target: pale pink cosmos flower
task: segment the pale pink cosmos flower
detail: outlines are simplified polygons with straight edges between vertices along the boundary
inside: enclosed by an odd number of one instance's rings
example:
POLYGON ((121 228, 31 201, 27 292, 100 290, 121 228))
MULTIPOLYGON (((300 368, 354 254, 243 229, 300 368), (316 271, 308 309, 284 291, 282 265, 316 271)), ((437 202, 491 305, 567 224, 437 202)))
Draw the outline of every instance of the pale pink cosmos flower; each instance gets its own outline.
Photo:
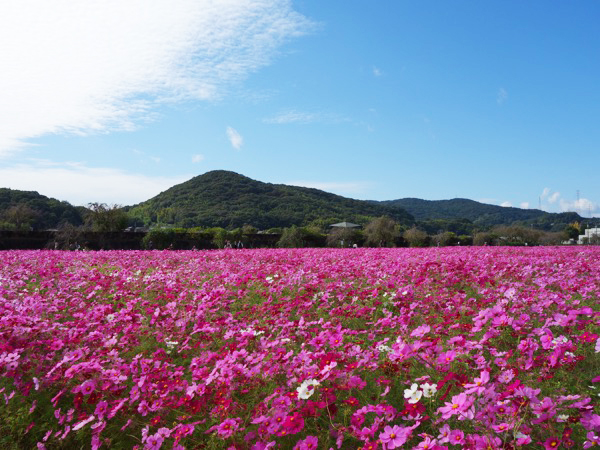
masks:
POLYGON ((438 408, 437 412, 442 414, 442 419, 447 419, 454 415, 460 415, 467 412, 474 401, 463 392, 453 397, 451 402, 445 402, 445 406, 438 408))
POLYGON ((438 441, 434 438, 430 436, 426 436, 424 440, 420 442, 416 448, 415 449, 431 450, 432 449, 436 447, 438 447, 438 441))
POLYGON ((418 327, 412 331, 410 336, 413 337, 421 337, 430 332, 431 328, 430 326, 425 324, 418 327))
POLYGON ((490 379, 489 372, 487 371, 482 371, 480 377, 474 379, 474 383, 464 385, 466 389, 464 392, 467 394, 474 393, 480 394, 484 392, 486 388, 485 386, 490 379))
POLYGON ((448 424, 445 424, 440 428, 438 438, 439 443, 444 443, 449 442, 450 434, 452 431, 448 424))

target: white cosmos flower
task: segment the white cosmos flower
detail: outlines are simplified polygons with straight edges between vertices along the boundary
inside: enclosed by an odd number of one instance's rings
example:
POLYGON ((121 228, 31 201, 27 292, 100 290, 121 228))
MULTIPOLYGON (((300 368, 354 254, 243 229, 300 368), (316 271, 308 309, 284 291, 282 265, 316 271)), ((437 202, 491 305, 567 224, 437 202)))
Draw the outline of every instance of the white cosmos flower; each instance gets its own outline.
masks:
POLYGON ((314 388, 320 384, 317 380, 313 379, 308 379, 310 380, 306 380, 296 389, 298 393, 298 398, 303 399, 308 399, 314 392, 314 388))
POLYGON ((423 396, 427 398, 431 397, 437 393, 437 386, 434 384, 425 383, 420 385, 420 386, 423 390, 423 396))
POLYGON ((404 392, 404 398, 408 399, 408 403, 409 403, 413 404, 418 402, 423 394, 423 391, 418 390, 418 384, 414 383, 413 382, 410 389, 405 389, 404 392))

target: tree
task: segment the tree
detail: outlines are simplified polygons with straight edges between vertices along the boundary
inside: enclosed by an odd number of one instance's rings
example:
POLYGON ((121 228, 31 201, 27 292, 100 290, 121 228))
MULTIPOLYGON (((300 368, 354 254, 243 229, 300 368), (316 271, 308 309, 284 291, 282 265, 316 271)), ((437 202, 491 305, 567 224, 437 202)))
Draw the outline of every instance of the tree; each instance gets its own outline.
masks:
POLYGON ((22 203, 9 207, 4 213, 4 217, 6 221, 14 226, 18 230, 29 229, 31 225, 36 219, 39 215, 39 213, 27 205, 22 203))
POLYGON ((456 245, 459 241, 455 233, 448 231, 439 233, 431 237, 432 245, 439 246, 447 246, 456 245))
POLYGON ((277 243, 277 247, 288 248, 299 248, 304 247, 303 233, 301 229, 295 226, 283 229, 281 237, 277 243))
POLYGON ((473 245, 475 246, 494 245, 495 242, 498 237, 498 236, 491 232, 477 232, 473 238, 473 245))
POLYGON ((122 209, 120 205, 108 205, 104 203, 90 203, 88 206, 89 210, 85 218, 86 225, 96 232, 109 232, 120 231, 127 227, 128 221, 128 214, 122 209))
POLYGON ((427 233, 415 227, 413 227, 408 230, 404 232, 403 237, 408 243, 410 247, 425 247, 428 245, 429 237, 427 233))
POLYGON ((385 216, 383 216, 372 220, 366 226, 364 232, 366 239, 366 245, 371 246, 386 247, 393 246, 400 235, 397 225, 397 222, 390 218, 385 216))
POLYGON ((62 222, 59 226, 54 236, 54 240, 47 245, 51 248, 67 250, 75 247, 82 240, 83 236, 82 227, 77 227, 72 224, 67 222, 62 222))

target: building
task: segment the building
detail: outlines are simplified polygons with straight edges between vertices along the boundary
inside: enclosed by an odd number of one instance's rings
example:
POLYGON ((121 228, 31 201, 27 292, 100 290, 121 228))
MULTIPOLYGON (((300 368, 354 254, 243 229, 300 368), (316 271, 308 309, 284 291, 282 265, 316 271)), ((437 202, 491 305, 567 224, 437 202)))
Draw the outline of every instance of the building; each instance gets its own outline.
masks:
POLYGON ((596 243, 600 243, 600 228, 588 228, 590 229, 586 229, 583 235, 579 235, 577 243, 580 244, 596 243))

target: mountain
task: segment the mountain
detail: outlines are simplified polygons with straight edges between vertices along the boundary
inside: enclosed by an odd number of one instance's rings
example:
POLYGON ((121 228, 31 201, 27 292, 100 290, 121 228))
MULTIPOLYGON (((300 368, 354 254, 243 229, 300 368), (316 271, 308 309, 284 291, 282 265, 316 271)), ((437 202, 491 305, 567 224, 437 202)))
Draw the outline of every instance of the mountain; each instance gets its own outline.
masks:
POLYGON ((177 185, 142 203, 127 208, 131 217, 140 220, 146 224, 169 223, 183 227, 191 226, 236 228, 248 224, 261 229, 299 225, 305 225, 317 219, 327 219, 331 224, 335 221, 346 221, 364 224, 371 218, 386 215, 406 225, 414 223, 414 218, 402 208, 347 198, 315 189, 260 182, 230 171, 217 170, 209 172, 177 185))
POLYGON ((5 228, 11 226, 18 228, 27 228, 32 227, 38 229, 56 228, 60 224, 65 222, 80 226, 83 222, 80 210, 73 206, 67 202, 44 196, 34 191, 24 191, 5 188, 0 188, 0 225, 5 228))
POLYGON ((496 225, 508 225, 516 223, 533 226, 540 229, 560 231, 570 223, 582 220, 581 216, 574 212, 560 213, 550 213, 535 209, 524 209, 512 207, 505 207, 477 202, 472 200, 459 198, 448 200, 424 200, 416 198, 405 198, 394 200, 378 202, 385 205, 403 208, 421 222, 434 222, 441 219, 448 220, 468 219, 475 227, 484 228, 496 225))

